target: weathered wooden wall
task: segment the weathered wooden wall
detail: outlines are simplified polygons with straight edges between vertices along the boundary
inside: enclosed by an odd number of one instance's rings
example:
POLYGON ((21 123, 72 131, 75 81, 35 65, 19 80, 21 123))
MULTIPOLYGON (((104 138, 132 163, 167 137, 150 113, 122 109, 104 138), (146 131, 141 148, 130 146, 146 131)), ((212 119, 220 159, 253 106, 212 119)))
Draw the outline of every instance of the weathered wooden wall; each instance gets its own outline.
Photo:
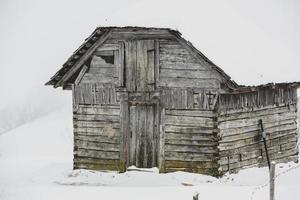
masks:
POLYGON ((183 171, 207 174, 216 175, 218 174, 218 166, 217 162, 218 156, 218 148, 217 150, 218 141, 216 129, 216 116, 213 111, 197 110, 190 110, 166 109, 162 116, 162 126, 163 126, 161 135, 164 135, 161 139, 162 150, 161 152, 162 162, 161 171, 167 172, 178 171, 183 171))
POLYGON ((219 152, 220 158, 219 162, 221 172, 233 171, 237 171, 243 168, 253 166, 266 166, 266 157, 261 135, 258 119, 262 119, 267 138, 267 146, 271 161, 282 162, 297 161, 298 157, 297 138, 298 138, 297 121, 296 104, 288 104, 290 105, 274 106, 267 106, 259 108, 247 109, 235 109, 221 112, 218 118, 219 138, 219 152))
POLYGON ((74 112, 73 116, 74 120, 74 169, 82 168, 86 169, 103 170, 112 170, 121 171, 122 165, 120 162, 120 107, 118 106, 104 105, 100 106, 94 105, 91 106, 87 105, 80 105, 80 103, 74 112))
POLYGON ((73 88, 74 118, 74 168, 124 171, 126 166, 134 164, 140 166, 152 167, 158 165, 161 172, 169 172, 178 170, 215 175, 229 171, 237 171, 244 167, 266 165, 264 150, 259 133, 258 119, 262 119, 266 130, 268 147, 272 160, 283 161, 297 161, 297 126, 296 122, 295 89, 291 89, 285 85, 278 87, 258 87, 246 88, 230 93, 225 80, 208 62, 196 56, 177 39, 166 31, 140 32, 125 32, 120 31, 111 33, 107 40, 100 46, 96 50, 85 64, 75 81, 73 88))

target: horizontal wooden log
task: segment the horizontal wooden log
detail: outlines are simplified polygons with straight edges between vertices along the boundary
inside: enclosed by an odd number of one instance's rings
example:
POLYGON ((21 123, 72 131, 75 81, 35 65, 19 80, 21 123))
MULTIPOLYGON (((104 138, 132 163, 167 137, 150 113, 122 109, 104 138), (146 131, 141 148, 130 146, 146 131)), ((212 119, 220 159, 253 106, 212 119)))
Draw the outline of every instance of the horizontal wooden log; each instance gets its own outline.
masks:
MULTIPOLYGON (((254 132, 243 133, 238 135, 224 136, 220 139, 220 143, 226 143, 235 142, 239 140, 249 139, 250 138, 261 138, 261 134, 260 131, 252 131, 254 132)), ((286 135, 293 134, 297 134, 297 130, 295 126, 295 129, 282 131, 267 132, 266 134, 266 138, 268 139, 272 139, 286 135)))
POLYGON ((185 61, 197 63, 198 66, 200 64, 198 64, 196 59, 190 55, 186 54, 174 53, 170 52, 166 53, 167 52, 160 51, 160 60, 161 62, 166 61, 184 62, 185 62, 185 61))
POLYGON ((74 133, 80 133, 89 136, 102 136, 115 137, 119 137, 120 135, 120 129, 116 128, 114 128, 107 126, 109 127, 93 128, 82 128, 80 127, 74 128, 74 133))
POLYGON ((166 59, 162 60, 161 58, 160 63, 160 68, 162 69, 166 69, 183 70, 207 70, 207 67, 205 67, 198 64, 200 63, 190 61, 186 61, 186 62, 174 60, 166 59))
MULTIPOLYGON (((238 170, 242 168, 252 167, 257 166, 261 167, 263 166, 267 166, 267 162, 266 159, 258 158, 254 158, 250 159, 242 161, 229 164, 229 169, 232 170, 238 170)), ((273 156, 271 160, 276 162, 279 163, 294 161, 298 161, 298 155, 295 155, 295 153, 291 153, 290 155, 286 154, 277 154, 273 156)), ((228 164, 226 165, 220 165, 220 170, 224 171, 228 171, 228 164)))
POLYGON ((96 158, 103 159, 119 159, 119 152, 107 151, 94 150, 90 150, 78 148, 74 152, 75 155, 82 157, 96 158))
POLYGON ((213 127, 215 126, 215 122, 212 119, 208 118, 198 117, 180 116, 166 115, 166 119, 165 124, 183 125, 200 126, 209 127, 213 127))
MULTIPOLYGON (((261 142, 260 140, 252 138, 248 139, 242 140, 236 142, 228 143, 220 143, 219 148, 220 151, 232 149, 238 148, 244 146, 261 142)), ((267 144, 268 146, 277 145, 281 143, 285 143, 290 142, 297 141, 297 134, 289 134, 291 135, 287 135, 273 139, 269 140, 267 140, 267 144)))
POLYGON ((218 157, 214 154, 195 153, 191 154, 192 153, 180 152, 165 152, 165 160, 172 160, 189 161, 213 161, 218 159, 218 157))
POLYGON ((74 169, 84 169, 100 171, 121 171, 122 167, 121 165, 115 165, 99 164, 82 163, 80 163, 74 162, 74 169))
POLYGON ((216 146, 205 146, 207 147, 199 146, 195 146, 179 145, 165 144, 165 152, 190 152, 191 154, 194 153, 218 153, 218 150, 216 146))
POLYGON ((116 128, 120 128, 120 123, 113 123, 94 121, 81 121, 75 120, 73 121, 74 127, 75 128, 79 127, 84 128, 88 127, 93 128, 102 128, 106 127, 109 128, 107 127, 116 128))
POLYGON ((173 125, 169 124, 165 126, 165 131, 168 132, 185 133, 196 133, 194 134, 200 133, 204 133, 208 134, 217 133, 218 131, 219 130, 213 127, 195 126, 189 126, 183 125, 185 126, 179 125, 173 125))
POLYGON ((75 139, 74 142, 74 146, 81 149, 93 150, 108 151, 112 151, 119 152, 120 150, 120 145, 117 143, 104 143, 100 141, 87 141, 79 140, 75 139))
POLYGON ((226 115, 230 115, 234 114, 238 115, 248 113, 250 111, 254 114, 252 115, 257 115, 257 112, 260 112, 260 114, 270 114, 275 111, 273 110, 279 109, 283 109, 281 108, 286 107, 290 109, 291 109, 292 112, 296 110, 296 104, 293 103, 288 105, 283 104, 275 106, 276 105, 269 105, 261 107, 248 108, 242 109, 237 109, 222 111, 224 110, 219 111, 220 116, 226 115))
POLYGON ((216 117, 216 115, 213 111, 201 110, 186 110, 170 109, 166 109, 165 113, 167 114, 165 115, 182 116, 199 117, 208 118, 212 118, 216 117))
POLYGON ((94 115, 92 114, 107 115, 112 115, 119 116, 120 114, 120 107, 118 106, 89 106, 79 105, 77 111, 76 109, 76 113, 81 114, 89 114, 94 115))
POLYGON ((183 145, 196 146, 216 146, 218 144, 217 140, 204 140, 206 141, 200 140, 183 139, 165 139, 165 144, 183 145))
POLYGON ((289 106, 280 106, 276 107, 272 106, 273 107, 267 107, 263 109, 251 111, 246 111, 242 112, 238 111, 235 113, 234 114, 232 110, 231 112, 226 114, 221 112, 218 118, 218 120, 219 122, 235 120, 244 119, 254 119, 252 118, 260 119, 261 117, 268 116, 272 116, 276 114, 287 113, 285 112, 294 113, 296 112, 296 107, 295 105, 291 105, 289 106))
POLYGON ((159 86, 164 87, 189 87, 194 88, 192 87, 199 88, 207 89, 216 88, 220 88, 220 81, 217 79, 209 79, 211 78, 205 79, 196 79, 178 78, 169 78, 163 77, 165 78, 160 77, 160 81, 158 84, 159 86))
MULTIPOLYGON (((294 120, 287 120, 285 121, 276 122, 272 123, 268 123, 264 124, 264 129, 266 133, 271 133, 277 131, 281 131, 292 130, 296 128, 297 126, 296 121, 294 120)), ((236 128, 226 129, 220 130, 220 137, 233 135, 239 134, 246 133, 254 131, 259 131, 260 129, 259 125, 251 125, 253 126, 248 126, 236 128)))
POLYGON ((79 114, 74 114, 73 117, 73 119, 83 121, 93 121, 106 122, 110 123, 111 122, 120 122, 120 116, 114 115, 98 115, 100 114, 95 115, 79 114))
POLYGON ((170 78, 186 78, 191 79, 189 78, 195 79, 216 78, 220 78, 220 75, 210 70, 188 70, 170 69, 161 69, 160 72, 160 78, 165 78, 163 77, 170 78))
POLYGON ((177 133, 165 132, 165 139, 177 139, 188 140, 192 140, 196 141, 194 140, 207 141, 217 141, 218 139, 219 138, 215 137, 211 134, 210 135, 206 134, 196 134, 194 133, 190 134, 184 133, 186 134, 177 133))
POLYGON ((218 128, 222 129, 239 128, 239 127, 255 125, 259 124, 259 119, 261 119, 263 123, 263 124, 272 123, 278 122, 279 125, 281 122, 281 121, 292 120, 296 120, 297 116, 295 112, 286 112, 284 113, 276 114, 264 116, 262 117, 247 119, 242 119, 229 121, 219 122, 218 127, 218 128))
POLYGON ((218 166, 217 162, 213 161, 197 162, 185 161, 167 160, 165 162, 165 167, 168 168, 192 168, 205 169, 218 168, 218 166))
POLYGON ((106 143, 119 144, 120 142, 120 141, 119 137, 103 136, 88 136, 83 133, 74 133, 74 140, 88 141, 91 142, 99 142, 106 143))
MULTIPOLYGON (((261 146, 261 148, 255 149, 239 152, 235 154, 230 154, 230 156, 221 156, 221 153, 220 156, 219 164, 225 164, 238 162, 258 157, 266 158, 265 149, 264 151, 264 146, 261 146)), ((269 147, 268 148, 268 152, 270 156, 270 158, 274 158, 271 156, 275 156, 278 154, 289 154, 292 152, 298 152, 298 150, 296 146, 289 146, 285 148, 281 148, 280 145, 275 146, 269 147)))
MULTIPOLYGON (((258 150, 258 149, 264 151, 264 146, 263 142, 259 142, 254 144, 248 145, 233 149, 226 150, 220 151, 219 152, 220 157, 225 157, 232 156, 232 155, 245 153, 258 150)), ((281 143, 275 146, 268 147, 269 150, 278 149, 282 151, 297 147, 297 143, 296 141, 288 142, 283 141, 283 143, 281 143)))
POLYGON ((101 159, 90 157, 82 157, 75 155, 74 156, 74 162, 81 163, 99 164, 115 165, 119 165, 120 164, 120 160, 118 159, 101 159))
POLYGON ((176 167, 178 168, 172 167, 173 168, 169 167, 170 168, 165 168, 165 172, 167 173, 181 171, 194 173, 205 174, 212 176, 219 176, 219 173, 217 168, 212 168, 208 169, 204 168, 192 168, 186 167, 188 168, 181 167, 183 168, 176 167))

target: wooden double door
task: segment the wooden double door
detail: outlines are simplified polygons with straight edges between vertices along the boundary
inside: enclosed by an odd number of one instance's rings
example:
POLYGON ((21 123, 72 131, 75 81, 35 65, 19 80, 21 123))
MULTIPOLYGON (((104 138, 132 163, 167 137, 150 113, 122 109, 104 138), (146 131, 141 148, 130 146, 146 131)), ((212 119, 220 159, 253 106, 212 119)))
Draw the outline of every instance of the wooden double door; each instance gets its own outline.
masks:
POLYGON ((145 168, 155 167, 158 166, 159 133, 158 124, 159 122, 158 103, 153 102, 151 98, 156 89, 156 80, 158 67, 157 60, 158 43, 154 40, 147 40, 131 40, 125 42, 125 85, 128 96, 128 121, 129 123, 127 140, 128 144, 127 148, 127 166, 135 165, 136 167, 145 168))
POLYGON ((146 104, 137 103, 139 104, 130 105, 129 108, 130 123, 129 124, 129 159, 129 165, 134 165, 140 168, 149 168, 158 166, 158 157, 159 141, 158 116, 158 110, 156 104, 146 104))

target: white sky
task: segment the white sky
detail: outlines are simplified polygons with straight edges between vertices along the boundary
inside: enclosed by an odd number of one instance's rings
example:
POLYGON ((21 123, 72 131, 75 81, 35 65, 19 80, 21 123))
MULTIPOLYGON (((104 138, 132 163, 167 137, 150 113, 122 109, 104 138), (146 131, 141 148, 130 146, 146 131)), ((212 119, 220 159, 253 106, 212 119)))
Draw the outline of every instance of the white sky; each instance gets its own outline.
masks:
MULTIPOLYGON (((215 1, 211 0, 180 1, 170 0, 102 0, 94 1, 88 0, 74 1, 51 0, 47 1, 37 0, 0 0, 0 97, 2 106, 13 101, 19 101, 25 98, 39 96, 42 90, 44 96, 52 96, 62 92, 43 85, 61 66, 72 53, 97 26, 108 26, 119 25, 167 27, 179 30, 187 40, 191 41, 194 45, 228 74, 239 84, 259 84, 271 82, 300 81, 300 0, 254 0, 250 1, 234 0, 215 1)), ((63 92, 69 96, 72 94, 63 92)), ((69 97, 66 101, 70 101, 69 97)))

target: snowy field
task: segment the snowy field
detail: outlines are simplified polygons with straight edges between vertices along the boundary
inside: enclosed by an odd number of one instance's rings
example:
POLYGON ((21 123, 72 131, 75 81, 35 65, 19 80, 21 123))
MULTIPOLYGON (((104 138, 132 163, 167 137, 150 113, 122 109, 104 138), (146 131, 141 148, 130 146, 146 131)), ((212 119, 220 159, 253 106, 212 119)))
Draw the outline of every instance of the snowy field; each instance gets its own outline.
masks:
MULTIPOLYGON (((268 200, 268 168, 255 168, 244 170, 237 174, 227 175, 220 179, 197 174, 179 172, 164 174, 159 174, 156 169, 150 169, 143 171, 133 169, 125 173, 119 174, 115 172, 100 172, 81 170, 72 171, 72 125, 70 108, 54 112, 0 135, 0 200, 31 200, 82 199, 104 199, 157 200, 161 199, 166 200, 192 200, 192 196, 198 191, 200 200, 218 200, 222 199, 239 200, 268 200)), ((300 200, 300 165, 293 163, 277 165, 276 194, 276 200, 300 200)))

